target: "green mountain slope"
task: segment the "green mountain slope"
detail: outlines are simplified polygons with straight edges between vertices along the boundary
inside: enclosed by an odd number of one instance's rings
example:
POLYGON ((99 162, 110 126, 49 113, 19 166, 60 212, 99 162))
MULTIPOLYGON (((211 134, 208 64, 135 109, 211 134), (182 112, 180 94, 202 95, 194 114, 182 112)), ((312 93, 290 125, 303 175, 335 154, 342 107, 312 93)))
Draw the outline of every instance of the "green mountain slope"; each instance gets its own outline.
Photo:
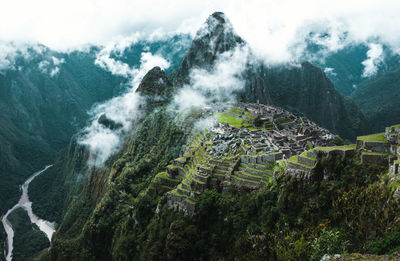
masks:
POLYGON ((385 126, 393 125, 400 121, 400 101, 399 97, 400 75, 400 67, 397 67, 396 69, 369 80, 360 85, 360 86, 352 95, 352 97, 366 116, 370 122, 374 122, 374 130, 377 131, 385 126))
POLYGON ((289 66, 266 67, 263 63, 249 65, 243 74, 245 81, 244 90, 236 95, 242 103, 204 108, 194 108, 186 114, 181 114, 164 103, 171 97, 164 90, 177 91, 190 81, 190 70, 196 68, 211 70, 220 54, 244 43, 234 32, 223 13, 214 13, 204 25, 212 31, 200 31, 186 54, 180 67, 169 74, 170 82, 159 68, 154 68, 144 79, 138 91, 149 98, 150 104, 126 137, 123 149, 99 168, 90 168, 85 164, 89 154, 88 149, 76 143, 75 138, 50 171, 39 177, 32 183, 31 189, 36 190, 44 183, 50 191, 31 196, 38 201, 37 210, 45 215, 59 206, 54 216, 60 223, 48 253, 41 256, 41 260, 319 260, 325 254, 343 253, 347 251, 379 254, 393 252, 400 244, 396 233, 399 229, 396 219, 397 207, 398 177, 388 173, 388 164, 395 164, 396 155, 386 149, 400 130, 389 128, 385 134, 359 138, 356 145, 343 144, 343 140, 330 132, 338 133, 349 138, 365 131, 368 122, 353 101, 340 94, 320 69, 308 63, 303 63, 301 67, 289 66), (218 128, 207 130, 195 123, 200 119, 215 121, 218 128), (151 98, 155 94, 167 98, 160 100, 151 98), (375 151, 373 146, 382 148, 386 151, 375 151))

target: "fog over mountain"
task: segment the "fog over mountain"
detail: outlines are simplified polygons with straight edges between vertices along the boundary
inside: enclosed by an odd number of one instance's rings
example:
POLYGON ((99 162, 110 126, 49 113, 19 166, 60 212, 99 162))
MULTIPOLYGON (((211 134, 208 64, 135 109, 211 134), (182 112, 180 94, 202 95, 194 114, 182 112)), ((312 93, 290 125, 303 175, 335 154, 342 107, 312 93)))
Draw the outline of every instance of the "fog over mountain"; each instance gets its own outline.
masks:
POLYGON ((334 255, 337 260, 399 259, 400 241, 399 209, 400 191, 400 26, 400 1, 255 0, 243 1, 229 0, 213 1, 175 0, 169 1, 91 0, 85 1, 5 0, 0 3, 0 217, 0 261, 23 260, 291 260, 328 260, 334 255))

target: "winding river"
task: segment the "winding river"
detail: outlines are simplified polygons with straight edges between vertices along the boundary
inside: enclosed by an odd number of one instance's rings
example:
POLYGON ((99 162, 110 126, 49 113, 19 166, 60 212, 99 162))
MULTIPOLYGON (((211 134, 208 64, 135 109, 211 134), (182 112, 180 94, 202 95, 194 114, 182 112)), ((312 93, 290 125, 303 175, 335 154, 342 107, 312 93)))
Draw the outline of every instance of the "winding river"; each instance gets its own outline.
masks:
POLYGON ((32 208, 32 203, 29 199, 28 192, 29 185, 32 180, 52 166, 53 165, 48 165, 43 169, 33 174, 26 180, 22 186, 22 194, 17 204, 7 211, 7 212, 2 218, 2 223, 7 234, 7 241, 8 249, 6 259, 7 261, 11 261, 12 259, 13 244, 14 232, 10 222, 7 219, 8 215, 14 211, 15 209, 20 207, 26 210, 31 222, 36 224, 40 230, 44 232, 50 241, 54 232, 55 232, 54 223, 41 219, 33 213, 32 208))

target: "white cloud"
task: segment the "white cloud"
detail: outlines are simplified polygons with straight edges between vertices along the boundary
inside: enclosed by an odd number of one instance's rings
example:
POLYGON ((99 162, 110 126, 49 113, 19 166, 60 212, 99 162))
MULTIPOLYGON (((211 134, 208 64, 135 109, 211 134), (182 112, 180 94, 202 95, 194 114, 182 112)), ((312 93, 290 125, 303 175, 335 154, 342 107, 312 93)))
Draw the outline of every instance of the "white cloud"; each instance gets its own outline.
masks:
POLYGON ((0 41, 21 41, 40 42, 56 50, 64 50, 80 47, 89 43, 105 46, 110 40, 120 37, 129 37, 137 33, 142 36, 158 36, 173 32, 189 32, 193 34, 213 11, 224 11, 232 22, 235 29, 251 46, 266 58, 272 61, 292 60, 294 51, 296 53, 300 50, 293 50, 294 42, 299 49, 309 30, 329 32, 331 36, 323 40, 331 50, 340 49, 343 32, 352 41, 366 41, 374 37, 391 46, 400 50, 400 35, 398 35, 400 2, 396 0, 387 0, 383 3, 378 0, 331 1, 325 0, 306 0, 302 1, 284 0, 250 0, 246 1, 232 0, 213 1, 209 0, 173 0, 169 1, 153 0, 141 1, 119 0, 110 1, 104 0, 89 0, 85 1, 73 0, 66 1, 40 0, 35 1, 25 0, 3 0, 0 11, 0 41))
POLYGON ((215 103, 224 102, 231 102, 235 100, 234 92, 242 89, 245 84, 241 76, 249 59, 249 50, 247 46, 235 48, 233 51, 223 53, 219 56, 211 70, 194 68, 190 73, 190 84, 183 86, 174 98, 173 106, 177 107, 182 113, 192 107, 204 107, 215 103))
MULTIPOLYGON (((134 121, 140 114, 138 109, 140 102, 140 95, 135 92, 146 73, 155 66, 159 66, 163 69, 169 68, 169 63, 161 57, 148 52, 142 53, 140 68, 132 68, 120 61, 115 60, 107 56, 104 63, 99 64, 106 69, 115 74, 126 77, 130 80, 130 87, 125 93, 95 107, 88 113, 91 115, 91 123, 83 130, 78 142, 83 145, 88 146, 90 153, 89 164, 96 166, 101 166, 107 159, 121 148, 125 135, 131 128, 134 121), (103 114, 110 120, 121 126, 121 128, 111 129, 99 123, 98 120, 103 114)), ((102 53, 100 57, 104 58, 107 54, 102 53)))
POLYGON ((374 44, 373 43, 369 44, 369 49, 367 52, 367 56, 368 58, 361 63, 364 67, 362 77, 369 77, 373 76, 377 73, 379 65, 383 63, 383 59, 382 55, 383 51, 382 45, 378 44, 374 44))
POLYGON ((45 60, 42 60, 38 65, 39 70, 44 74, 48 74, 52 77, 56 76, 59 73, 61 64, 65 63, 65 59, 63 58, 58 58, 54 56, 47 58, 45 56, 45 60))
POLYGON ((336 74, 338 73, 334 72, 334 68, 327 67, 324 69, 324 73, 329 75, 336 76, 338 75, 336 74))
POLYGON ((28 61, 32 59, 33 54, 40 54, 44 52, 45 48, 42 46, 37 44, 33 44, 22 42, 5 42, 0 40, 0 73, 6 70, 11 69, 17 69, 16 62, 17 58, 23 58, 28 61))

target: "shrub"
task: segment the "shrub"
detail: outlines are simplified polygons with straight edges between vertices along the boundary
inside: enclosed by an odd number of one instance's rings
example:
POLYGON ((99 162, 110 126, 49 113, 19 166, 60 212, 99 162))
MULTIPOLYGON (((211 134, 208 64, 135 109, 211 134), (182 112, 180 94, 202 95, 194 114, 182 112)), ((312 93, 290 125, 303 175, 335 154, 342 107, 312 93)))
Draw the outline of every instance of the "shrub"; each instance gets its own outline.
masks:
POLYGON ((331 255, 345 253, 349 246, 349 242, 343 239, 343 237, 339 231, 327 230, 324 228, 321 233, 319 237, 314 240, 312 244, 312 252, 310 260, 319 260, 326 254, 331 255))

